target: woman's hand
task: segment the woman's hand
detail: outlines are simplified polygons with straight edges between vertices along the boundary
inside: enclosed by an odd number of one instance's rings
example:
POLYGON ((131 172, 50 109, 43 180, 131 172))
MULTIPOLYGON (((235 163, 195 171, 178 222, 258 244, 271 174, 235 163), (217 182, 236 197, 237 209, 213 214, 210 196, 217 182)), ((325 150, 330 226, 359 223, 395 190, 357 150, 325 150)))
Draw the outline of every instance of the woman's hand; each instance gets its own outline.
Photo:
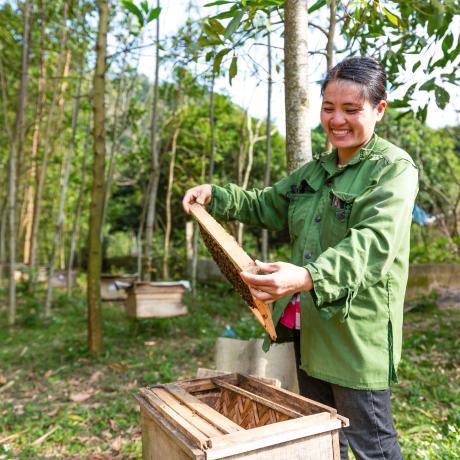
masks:
POLYGON ((310 291, 313 287, 313 283, 310 274, 306 268, 292 264, 283 262, 265 263, 255 260, 256 263, 260 270, 270 274, 266 275, 255 275, 245 272, 241 272, 240 275, 243 280, 248 286, 253 296, 266 303, 270 303, 283 297, 302 291, 310 291))
POLYGON ((196 186, 186 191, 182 203, 184 211, 188 214, 190 213, 190 204, 197 203, 206 206, 211 202, 212 194, 212 189, 210 184, 205 184, 196 186))

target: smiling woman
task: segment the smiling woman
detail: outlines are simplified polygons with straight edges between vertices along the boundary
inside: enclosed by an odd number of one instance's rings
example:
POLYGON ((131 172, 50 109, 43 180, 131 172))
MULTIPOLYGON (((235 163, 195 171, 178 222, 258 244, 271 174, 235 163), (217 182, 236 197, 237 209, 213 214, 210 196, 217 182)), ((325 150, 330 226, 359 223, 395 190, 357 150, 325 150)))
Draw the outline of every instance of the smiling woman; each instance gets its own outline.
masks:
POLYGON ((289 229, 292 251, 291 260, 268 263, 257 262, 262 275, 241 273, 253 296, 267 303, 274 302, 273 315, 278 337, 294 339, 300 393, 304 396, 336 408, 339 413, 350 419, 350 426, 340 433, 341 458, 348 459, 348 444, 359 459, 402 459, 390 410, 390 385, 397 382, 397 369, 401 354, 403 305, 408 273, 409 238, 412 208, 418 188, 417 169, 409 154, 374 134, 375 125, 383 117, 386 107, 386 76, 380 64, 370 57, 353 57, 341 62, 328 73, 322 87, 321 122, 335 150, 318 157, 273 185, 262 190, 244 190, 231 183, 223 187, 206 184, 189 189, 182 200, 186 213, 194 201, 207 206, 210 213, 220 220, 236 220, 274 230, 289 229))

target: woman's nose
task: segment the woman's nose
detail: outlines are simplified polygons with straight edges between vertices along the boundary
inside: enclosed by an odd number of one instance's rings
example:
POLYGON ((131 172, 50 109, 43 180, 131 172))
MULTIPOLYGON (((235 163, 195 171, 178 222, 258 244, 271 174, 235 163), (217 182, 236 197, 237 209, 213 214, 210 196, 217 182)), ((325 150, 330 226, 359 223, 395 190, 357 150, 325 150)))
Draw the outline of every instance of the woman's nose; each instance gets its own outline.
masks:
POLYGON ((330 119, 330 123, 333 125, 340 125, 346 122, 346 118, 344 114, 343 113, 339 111, 335 111, 330 119))

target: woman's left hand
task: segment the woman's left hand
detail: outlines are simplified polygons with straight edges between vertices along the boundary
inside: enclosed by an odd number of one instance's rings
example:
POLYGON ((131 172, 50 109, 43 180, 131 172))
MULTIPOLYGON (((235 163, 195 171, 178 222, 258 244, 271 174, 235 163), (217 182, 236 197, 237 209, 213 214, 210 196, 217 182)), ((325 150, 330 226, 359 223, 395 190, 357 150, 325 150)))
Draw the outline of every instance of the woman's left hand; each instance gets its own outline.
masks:
POLYGON ((255 260, 256 263, 260 270, 270 274, 264 275, 256 275, 241 271, 240 275, 243 280, 248 286, 253 296, 266 303, 270 303, 283 297, 302 291, 308 291, 312 289, 313 283, 310 274, 306 268, 292 264, 283 262, 265 263, 255 260))

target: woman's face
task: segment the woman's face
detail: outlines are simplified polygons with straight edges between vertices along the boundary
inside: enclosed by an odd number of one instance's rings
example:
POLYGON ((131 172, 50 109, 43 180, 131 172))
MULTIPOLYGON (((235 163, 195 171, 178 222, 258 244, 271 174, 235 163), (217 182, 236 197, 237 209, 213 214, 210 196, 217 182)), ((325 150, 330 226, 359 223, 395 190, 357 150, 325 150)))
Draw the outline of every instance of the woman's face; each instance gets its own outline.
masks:
POLYGON ((360 85, 346 80, 336 80, 328 83, 324 92, 321 110, 321 123, 332 145, 337 148, 342 161, 348 161, 362 146, 366 144, 373 134, 375 125, 383 116, 387 104, 385 100, 381 100, 375 108, 369 101, 364 98, 360 85))

